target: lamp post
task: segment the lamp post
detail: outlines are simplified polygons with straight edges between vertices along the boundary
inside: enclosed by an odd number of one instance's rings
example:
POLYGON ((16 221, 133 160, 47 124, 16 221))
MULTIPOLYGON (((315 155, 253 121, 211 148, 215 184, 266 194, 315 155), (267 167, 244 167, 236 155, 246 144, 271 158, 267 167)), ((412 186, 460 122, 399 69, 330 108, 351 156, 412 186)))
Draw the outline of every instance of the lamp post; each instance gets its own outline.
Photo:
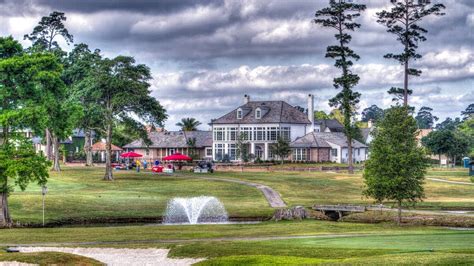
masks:
POLYGON ((42 188, 42 223, 44 228, 45 222, 45 197, 48 191, 48 190, 47 186, 43 185, 42 188))

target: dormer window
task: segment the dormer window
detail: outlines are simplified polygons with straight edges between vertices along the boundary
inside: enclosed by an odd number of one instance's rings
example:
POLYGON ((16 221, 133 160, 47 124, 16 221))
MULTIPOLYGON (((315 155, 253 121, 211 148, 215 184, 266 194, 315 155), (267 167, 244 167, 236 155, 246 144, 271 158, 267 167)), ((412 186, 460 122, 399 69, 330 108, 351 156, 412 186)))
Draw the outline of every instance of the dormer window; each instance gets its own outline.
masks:
POLYGON ((257 119, 261 119, 261 112, 262 112, 260 108, 257 108, 255 112, 255 118, 257 119))
POLYGON ((240 107, 237 111, 237 119, 242 119, 242 110, 240 107))

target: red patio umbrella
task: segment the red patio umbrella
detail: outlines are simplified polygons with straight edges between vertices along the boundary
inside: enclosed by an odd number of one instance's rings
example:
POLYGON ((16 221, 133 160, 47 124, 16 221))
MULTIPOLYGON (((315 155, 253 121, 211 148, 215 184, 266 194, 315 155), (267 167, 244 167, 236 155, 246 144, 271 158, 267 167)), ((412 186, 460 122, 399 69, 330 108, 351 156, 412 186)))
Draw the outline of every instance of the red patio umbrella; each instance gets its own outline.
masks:
POLYGON ((170 155, 163 158, 164 161, 191 161, 192 159, 191 157, 184 155, 180 153, 176 153, 171 155, 170 155))
POLYGON ((120 155, 121 157, 126 158, 131 158, 142 157, 143 155, 133 152, 126 152, 128 153, 124 153, 120 155))

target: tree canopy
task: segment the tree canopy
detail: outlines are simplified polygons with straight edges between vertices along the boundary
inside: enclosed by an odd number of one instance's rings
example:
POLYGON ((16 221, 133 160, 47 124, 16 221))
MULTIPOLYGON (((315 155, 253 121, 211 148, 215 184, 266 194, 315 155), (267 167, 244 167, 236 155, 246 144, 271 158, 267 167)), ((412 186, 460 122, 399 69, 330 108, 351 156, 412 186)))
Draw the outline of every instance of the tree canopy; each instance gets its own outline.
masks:
POLYGON ((437 4, 431 5, 429 1, 399 0, 390 1, 393 5, 390 11, 385 10, 376 13, 378 18, 377 22, 387 27, 387 32, 395 35, 397 40, 404 46, 403 50, 400 54, 388 53, 383 57, 395 60, 404 66, 404 88, 392 87, 388 92, 395 95, 395 100, 403 98, 404 105, 408 107, 408 95, 412 94, 412 90, 408 89, 408 76, 421 76, 421 70, 409 67, 410 61, 419 59, 423 56, 417 52, 419 43, 428 40, 424 35, 429 32, 418 24, 424 17, 432 15, 440 16, 445 14, 441 11, 446 7, 442 4, 437 4))
POLYGON ((349 33, 358 29, 361 25, 353 21, 360 16, 360 12, 365 10, 367 6, 360 4, 356 4, 340 0, 338 1, 330 1, 329 6, 315 12, 314 23, 323 27, 332 29, 336 31, 335 38, 338 45, 328 45, 325 56, 335 60, 335 67, 341 70, 341 75, 333 79, 333 84, 336 89, 342 89, 335 96, 329 100, 330 106, 338 108, 342 113, 344 118, 343 120, 344 130, 347 137, 347 143, 349 144, 348 151, 349 172, 353 174, 352 144, 352 140, 357 133, 358 129, 353 126, 352 119, 356 112, 356 107, 360 99, 360 93, 356 92, 351 89, 359 83, 359 76, 351 71, 350 68, 353 64, 353 60, 357 61, 360 57, 349 47, 352 37, 349 33))
POLYGON ((378 124, 378 126, 374 132, 374 138, 371 144, 371 153, 369 158, 366 162, 363 177, 365 181, 365 185, 364 194, 369 197, 380 203, 387 201, 394 201, 399 209, 397 222, 401 223, 401 208, 404 203, 412 204, 423 199, 424 195, 424 191, 423 187, 425 171, 428 166, 423 148, 419 147, 416 138, 418 131, 415 119, 411 115, 407 107, 396 106, 387 110, 384 118, 378 124))
POLYGON ((189 118, 182 118, 180 122, 176 123, 176 126, 180 127, 182 131, 194 131, 198 130, 198 126, 201 125, 201 122, 200 122, 194 118, 187 117, 189 118))
POLYGON ((362 117, 361 121, 363 122, 367 122, 370 120, 372 120, 374 122, 376 122, 382 119, 384 115, 384 110, 376 105, 372 105, 369 107, 364 109, 362 113, 362 117))
POLYGON ((420 129, 430 129, 432 128, 434 124, 439 118, 433 115, 432 113, 433 109, 429 107, 424 106, 422 107, 421 107, 417 114, 415 118, 420 129))
POLYGON ((111 148, 113 131, 118 123, 129 129, 136 132, 148 143, 150 142, 147 135, 146 124, 152 127, 161 126, 166 117, 164 109, 155 98, 150 95, 149 84, 151 77, 150 71, 148 67, 142 64, 136 64, 135 58, 126 56, 119 56, 112 59, 106 58, 102 59, 86 78, 80 84, 85 96, 93 101, 94 106, 100 114, 101 118, 101 123, 94 128, 105 136, 106 140, 106 172, 104 178, 106 180, 113 180, 113 175, 111 165, 111 148))

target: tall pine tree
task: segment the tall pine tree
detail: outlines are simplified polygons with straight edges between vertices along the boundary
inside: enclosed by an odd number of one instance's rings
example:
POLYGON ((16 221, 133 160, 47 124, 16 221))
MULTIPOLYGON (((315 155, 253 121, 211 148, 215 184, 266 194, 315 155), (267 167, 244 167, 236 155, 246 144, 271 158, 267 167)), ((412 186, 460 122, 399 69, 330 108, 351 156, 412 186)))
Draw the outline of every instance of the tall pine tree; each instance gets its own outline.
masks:
POLYGON ((359 76, 351 71, 350 68, 353 64, 353 60, 358 60, 360 57, 351 49, 348 46, 352 38, 348 32, 354 31, 355 29, 360 28, 360 24, 354 22, 354 19, 360 16, 360 13, 366 9, 365 5, 358 4, 347 2, 343 0, 331 0, 329 7, 324 8, 316 12, 314 22, 318 25, 335 30, 336 32, 335 37, 338 43, 327 47, 326 57, 331 58, 335 60, 335 66, 343 71, 341 76, 334 78, 334 87, 341 90, 334 98, 330 99, 330 106, 339 108, 342 112, 344 118, 343 122, 348 145, 348 156, 349 172, 353 174, 353 153, 352 148, 353 140, 356 135, 358 130, 352 122, 354 116, 356 111, 356 106, 360 99, 360 93, 354 91, 351 89, 359 83, 359 76))
POLYGON ((441 12, 446 6, 438 4, 431 5, 429 0, 390 0, 393 5, 390 11, 384 10, 376 14, 378 18, 377 22, 386 26, 389 33, 396 35, 397 39, 403 46, 403 50, 400 54, 388 53, 384 57, 388 59, 393 59, 399 62, 404 68, 404 88, 392 87, 388 92, 396 96, 394 99, 403 99, 404 106, 408 106, 408 96, 413 92, 408 87, 408 80, 410 75, 415 76, 421 75, 421 70, 416 69, 409 66, 410 61, 419 59, 423 56, 417 53, 418 43, 426 41, 426 37, 423 35, 429 32, 418 24, 425 17, 431 15, 441 16, 445 14, 441 12))

